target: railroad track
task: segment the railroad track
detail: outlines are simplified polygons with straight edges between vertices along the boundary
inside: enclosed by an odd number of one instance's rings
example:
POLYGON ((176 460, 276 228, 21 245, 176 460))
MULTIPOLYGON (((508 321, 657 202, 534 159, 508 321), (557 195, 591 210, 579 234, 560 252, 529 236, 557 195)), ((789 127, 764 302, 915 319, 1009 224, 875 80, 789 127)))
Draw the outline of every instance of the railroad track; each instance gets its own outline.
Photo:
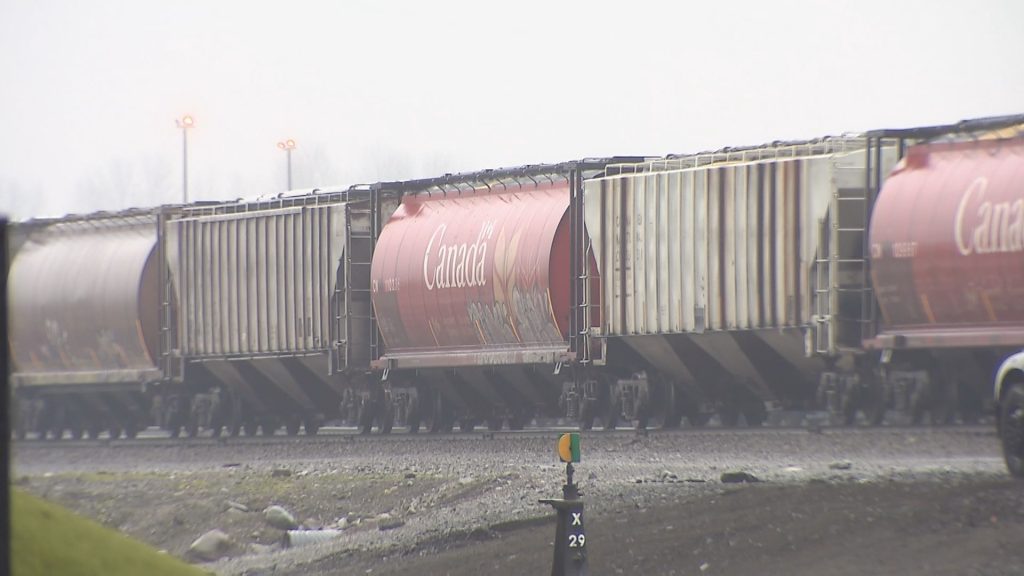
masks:
MULTIPOLYGON (((413 433, 403 430, 396 430, 388 434, 362 434, 354 427, 323 427, 316 436, 297 435, 196 437, 190 438, 171 438, 163 431, 154 428, 143 432, 135 439, 41 439, 29 438, 14 441, 14 446, 21 451, 45 451, 53 448, 144 447, 179 447, 183 448, 211 446, 276 446, 322 444, 338 444, 343 445, 409 442, 435 442, 441 440, 452 442, 485 440, 506 438, 539 439, 578 430, 567 425, 512 431, 486 431, 435 433, 423 432, 413 433)), ((635 430, 623 428, 613 430, 597 429, 584 431, 585 437, 620 438, 624 440, 640 437, 681 436, 719 436, 824 433, 832 435, 846 435, 888 433, 926 434, 932 431, 955 430, 965 434, 997 437, 994 428, 989 422, 936 427, 897 425, 873 427, 861 426, 850 427, 836 426, 825 427, 809 426, 776 426, 756 428, 738 428, 716 427, 635 430)))

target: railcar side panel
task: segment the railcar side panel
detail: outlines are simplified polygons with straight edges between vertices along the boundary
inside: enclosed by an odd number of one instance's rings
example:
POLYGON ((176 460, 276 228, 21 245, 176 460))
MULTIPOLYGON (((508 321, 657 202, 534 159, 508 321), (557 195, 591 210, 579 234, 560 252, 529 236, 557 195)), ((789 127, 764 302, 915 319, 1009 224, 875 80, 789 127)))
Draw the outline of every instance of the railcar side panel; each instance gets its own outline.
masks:
POLYGON ((200 210, 169 221, 167 235, 169 243, 168 258, 181 306, 179 311, 182 354, 190 358, 206 358, 301 355, 325 350, 330 346, 332 318, 331 303, 337 280, 337 268, 344 252, 345 204, 292 206, 243 212, 203 214, 200 210))
MULTIPOLYGON (((634 370, 654 370, 690 396, 700 387, 705 397, 750 395, 800 406, 814 392, 824 356, 840 354, 838 333, 857 332, 857 347, 864 309, 861 296, 869 289, 862 243, 866 226, 866 140, 855 137, 842 138, 689 156, 612 167, 606 176, 585 182, 587 227, 593 240, 602 286, 601 335, 619 339, 645 361, 634 370), (811 348, 821 333, 822 346, 811 348)), ((887 147, 882 156, 885 166, 893 163, 894 150, 887 147)))
POLYGON ((943 347, 1024 345, 1024 267, 1021 258, 1024 247, 1024 137, 921 145, 911 148, 904 160, 886 182, 873 210, 870 240, 873 258, 872 277, 883 319, 883 333, 869 344, 884 347, 943 347))
POLYGON ((597 247, 604 288, 602 333, 609 336, 684 333, 723 330, 780 328, 805 326, 811 319, 810 271, 818 251, 817 223, 826 217, 834 190, 832 155, 745 162, 612 176, 586 182, 588 224, 597 247))
POLYGON ((11 265, 9 275, 10 336, 15 384, 64 385, 143 382, 161 378, 158 367, 159 307, 156 216, 151 214, 133 216, 86 219, 52 224, 35 230, 25 239, 11 265))
POLYGON ((566 181, 528 185, 514 191, 478 189, 447 195, 408 194, 382 231, 374 253, 372 272, 373 303, 389 361, 402 366, 453 366, 469 364, 507 364, 558 361, 558 355, 566 353, 570 303, 568 211, 569 191, 566 181))

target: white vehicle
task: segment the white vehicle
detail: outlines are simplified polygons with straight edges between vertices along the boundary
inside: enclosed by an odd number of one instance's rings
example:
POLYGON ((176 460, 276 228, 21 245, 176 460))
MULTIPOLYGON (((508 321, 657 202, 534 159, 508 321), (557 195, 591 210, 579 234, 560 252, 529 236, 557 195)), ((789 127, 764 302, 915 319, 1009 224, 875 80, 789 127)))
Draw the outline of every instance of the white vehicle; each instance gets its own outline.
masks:
POLYGON ((997 405, 997 429, 1002 443, 1005 460, 1009 470, 1015 477, 1024 478, 1024 352, 1019 352, 1006 359, 1000 366, 995 379, 994 395, 997 405))

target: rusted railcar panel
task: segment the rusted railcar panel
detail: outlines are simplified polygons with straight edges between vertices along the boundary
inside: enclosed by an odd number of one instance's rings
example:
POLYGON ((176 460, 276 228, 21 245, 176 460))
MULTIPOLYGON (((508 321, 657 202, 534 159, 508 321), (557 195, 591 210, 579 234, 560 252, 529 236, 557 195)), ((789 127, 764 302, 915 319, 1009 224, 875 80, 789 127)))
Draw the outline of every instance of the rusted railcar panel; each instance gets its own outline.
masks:
POLYGON ((154 214, 126 217, 94 218, 70 222, 59 222, 33 229, 13 260, 9 273, 10 338, 15 382, 28 384, 88 384, 147 381, 160 378, 157 366, 159 327, 159 269, 157 261, 157 228, 154 214))
POLYGON ((457 195, 431 197, 425 194, 407 196, 383 229, 376 247, 371 270, 373 303, 389 359, 431 365, 436 362, 455 364, 522 362, 536 358, 551 362, 550 354, 538 354, 530 349, 565 352, 570 307, 568 290, 569 284, 568 184, 559 182, 529 186, 513 192, 479 189, 457 195))
POLYGON ((332 343, 330 309, 337 278, 337 270, 345 249, 345 202, 304 205, 233 207, 229 210, 194 211, 167 222, 167 235, 169 242, 168 259, 179 301, 184 302, 179 311, 183 354, 192 358, 277 355, 287 356, 326 351, 332 343))
POLYGON ((876 344, 884 346, 911 346, 964 345, 964 335, 970 334, 975 343, 994 342, 1020 344, 1024 317, 1024 268, 1021 264, 1021 254, 1024 250, 1024 138, 915 145, 886 182, 873 209, 870 242, 873 259, 872 276, 884 324, 884 332, 876 344))

